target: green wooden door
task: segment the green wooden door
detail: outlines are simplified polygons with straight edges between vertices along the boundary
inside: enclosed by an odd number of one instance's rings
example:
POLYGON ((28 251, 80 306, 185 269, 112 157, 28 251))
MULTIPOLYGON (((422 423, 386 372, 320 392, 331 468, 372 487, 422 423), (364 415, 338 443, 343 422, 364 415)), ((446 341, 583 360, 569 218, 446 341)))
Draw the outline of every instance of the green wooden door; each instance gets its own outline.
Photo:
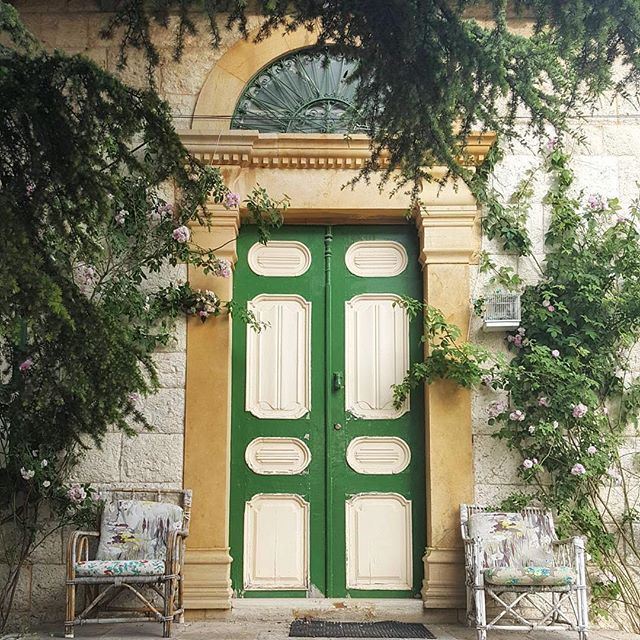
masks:
POLYGON ((234 298, 247 305, 266 326, 260 333, 234 322, 231 519, 232 578, 235 595, 259 597, 411 597, 419 594, 422 578, 421 556, 425 545, 425 494, 423 398, 417 391, 399 410, 391 403, 391 385, 401 379, 411 361, 420 357, 420 322, 410 323, 403 308, 396 303, 400 295, 422 298, 415 231, 409 226, 381 226, 283 227, 265 247, 257 244, 251 228, 244 228, 239 239, 234 298))

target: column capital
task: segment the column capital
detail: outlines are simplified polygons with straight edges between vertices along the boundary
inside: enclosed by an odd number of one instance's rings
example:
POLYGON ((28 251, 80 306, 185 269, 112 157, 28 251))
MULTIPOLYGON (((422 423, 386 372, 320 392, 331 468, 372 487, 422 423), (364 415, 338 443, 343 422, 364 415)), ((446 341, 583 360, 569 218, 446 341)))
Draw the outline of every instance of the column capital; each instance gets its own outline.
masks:
POLYGON ((420 243, 420 261, 423 266, 429 264, 469 264, 474 262, 480 247, 480 235, 479 214, 477 206, 473 204, 465 204, 429 206, 418 213, 415 217, 416 224, 418 228, 420 243))

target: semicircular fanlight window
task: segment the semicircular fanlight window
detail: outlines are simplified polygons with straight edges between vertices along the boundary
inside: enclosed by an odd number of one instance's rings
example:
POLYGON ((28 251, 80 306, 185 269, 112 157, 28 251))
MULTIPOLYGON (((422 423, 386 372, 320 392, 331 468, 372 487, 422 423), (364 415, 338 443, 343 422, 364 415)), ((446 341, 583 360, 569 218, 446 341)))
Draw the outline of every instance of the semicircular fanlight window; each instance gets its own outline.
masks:
POLYGON ((300 50, 281 57, 260 71, 246 86, 236 106, 232 120, 231 128, 257 130, 263 132, 332 133, 365 132, 354 103, 356 83, 348 81, 357 63, 325 49, 312 48, 300 50))

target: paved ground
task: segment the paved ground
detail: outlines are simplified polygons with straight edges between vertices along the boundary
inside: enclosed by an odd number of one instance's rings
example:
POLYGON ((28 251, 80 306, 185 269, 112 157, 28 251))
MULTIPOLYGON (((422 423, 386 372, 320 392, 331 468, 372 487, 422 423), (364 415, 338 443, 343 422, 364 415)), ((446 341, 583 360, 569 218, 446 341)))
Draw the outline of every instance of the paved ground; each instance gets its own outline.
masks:
MULTIPOLYGON (((234 621, 193 622, 175 626, 174 637, 180 640, 286 640, 288 636, 289 622, 255 622, 243 620, 234 621)), ((101 638, 107 640, 148 640, 161 637, 161 626, 155 622, 146 624, 88 625, 77 630, 76 638, 101 638)), ((489 640, 518 640, 522 638, 529 640, 572 640, 578 636, 574 632, 543 632, 539 631, 530 633, 496 631, 489 633, 489 640)), ((474 630, 458 625, 427 624, 439 640, 475 640, 474 630)), ((639 640, 639 635, 617 631, 595 630, 589 636, 590 640, 639 640)), ((41 640, 64 637, 61 625, 47 627, 38 633, 25 636, 12 636, 32 640, 41 640)))

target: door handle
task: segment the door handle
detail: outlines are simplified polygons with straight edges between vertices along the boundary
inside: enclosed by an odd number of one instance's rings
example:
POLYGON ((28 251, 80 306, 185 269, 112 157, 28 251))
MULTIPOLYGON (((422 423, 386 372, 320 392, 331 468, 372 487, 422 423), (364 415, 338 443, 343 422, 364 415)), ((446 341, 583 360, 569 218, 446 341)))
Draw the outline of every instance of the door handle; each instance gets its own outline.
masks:
POLYGON ((337 391, 343 388, 344 386, 343 380, 343 376, 342 372, 334 372, 333 375, 333 391, 337 391))
POLYGON ((343 428, 341 424, 339 423, 334 423, 333 427, 335 431, 336 430, 341 430, 343 428))

